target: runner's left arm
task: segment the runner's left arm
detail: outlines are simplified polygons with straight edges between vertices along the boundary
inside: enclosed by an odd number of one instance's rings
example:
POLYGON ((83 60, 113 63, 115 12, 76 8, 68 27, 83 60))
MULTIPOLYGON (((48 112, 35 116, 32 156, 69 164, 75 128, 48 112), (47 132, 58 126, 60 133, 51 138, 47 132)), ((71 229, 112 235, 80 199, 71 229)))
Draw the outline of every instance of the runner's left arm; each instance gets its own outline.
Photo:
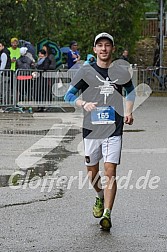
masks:
POLYGON ((125 123, 131 125, 133 122, 133 114, 132 116, 133 107, 135 99, 135 91, 134 86, 132 82, 133 81, 129 81, 128 83, 124 85, 124 86, 126 93, 126 108, 125 115, 124 119, 125 123))

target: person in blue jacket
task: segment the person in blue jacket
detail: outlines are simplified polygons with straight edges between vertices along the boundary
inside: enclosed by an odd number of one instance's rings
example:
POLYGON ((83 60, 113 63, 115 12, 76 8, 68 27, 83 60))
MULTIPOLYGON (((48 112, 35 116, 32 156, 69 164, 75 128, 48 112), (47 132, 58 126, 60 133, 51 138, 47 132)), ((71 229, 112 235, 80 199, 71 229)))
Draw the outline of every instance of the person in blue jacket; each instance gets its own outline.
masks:
POLYGON ((87 54, 87 59, 84 63, 84 65, 88 64, 92 64, 96 62, 96 59, 94 55, 92 54, 87 54))
POLYGON ((68 56, 67 62, 68 66, 68 69, 72 68, 71 67, 75 68, 79 68, 78 64, 77 63, 79 62, 80 58, 79 51, 77 49, 78 46, 76 41, 72 41, 70 44, 70 51, 69 51, 67 56, 68 56))

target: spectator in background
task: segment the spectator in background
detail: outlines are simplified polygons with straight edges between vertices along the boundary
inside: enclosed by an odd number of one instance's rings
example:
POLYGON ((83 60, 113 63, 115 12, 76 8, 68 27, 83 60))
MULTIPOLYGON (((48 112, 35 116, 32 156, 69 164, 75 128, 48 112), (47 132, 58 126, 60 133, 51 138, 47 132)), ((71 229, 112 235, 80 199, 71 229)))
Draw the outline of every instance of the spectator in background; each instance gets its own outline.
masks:
POLYGON ((9 69, 11 68, 11 65, 10 52, 5 46, 3 41, 0 41, 0 70, 9 69))
POLYGON ((5 46, 3 41, 0 41, 0 94, 1 102, 4 104, 6 104, 8 95, 8 84, 9 78, 10 76, 9 71, 1 71, 6 69, 10 70, 11 66, 10 52, 5 46))
MULTIPOLYGON (((43 112, 44 110, 43 104, 47 101, 48 101, 48 78, 43 76, 43 72, 40 72, 40 75, 37 84, 36 95, 36 100, 37 102, 41 102, 42 107, 40 107, 38 108, 38 112, 43 112)), ((49 70, 50 62, 49 58, 47 57, 46 52, 44 49, 40 49, 38 55, 38 60, 36 66, 36 67, 38 70, 42 70, 44 71, 49 70)))
POLYGON ((38 60, 36 66, 37 69, 40 70, 49 70, 50 62, 49 58, 47 57, 46 52, 44 49, 40 49, 42 50, 39 50, 38 56, 38 60))
POLYGON ((79 52, 78 52, 77 48, 78 46, 76 41, 72 41, 70 44, 70 51, 68 52, 68 56, 67 60, 68 68, 69 69, 74 66, 76 66, 73 68, 79 68, 77 63, 79 62, 80 58, 79 52))
MULTIPOLYGON (((26 77, 26 76, 30 76, 32 73, 30 69, 34 68, 35 64, 35 62, 34 58, 33 58, 31 53, 28 52, 28 48, 26 47, 22 47, 20 48, 20 52, 21 56, 16 60, 16 69, 20 69, 18 73, 18 75, 22 75, 26 77), (26 70, 21 70, 24 69, 26 70)), ((25 81, 19 80, 17 81, 18 91, 19 96, 20 100, 31 100, 32 98, 32 82, 28 79, 23 80, 25 81)))
POLYGON ((84 65, 90 64, 90 65, 96 62, 96 59, 94 55, 90 54, 88 54, 87 57, 87 59, 84 63, 84 65))
POLYGON ((11 47, 8 48, 10 52, 11 64, 11 70, 15 71, 16 69, 16 61, 20 56, 20 48, 18 46, 18 39, 16 38, 12 38, 11 41, 11 47))
POLYGON ((10 52, 11 64, 11 68, 12 72, 11 77, 11 89, 12 93, 15 87, 14 86, 14 73, 16 70, 16 61, 20 56, 20 48, 18 47, 19 43, 18 39, 15 37, 13 38, 11 38, 11 47, 8 48, 10 52))
POLYGON ((46 51, 46 56, 49 58, 50 62, 49 66, 49 70, 55 70, 56 68, 56 62, 55 57, 52 51, 52 49, 47 43, 45 44, 44 44, 42 49, 46 51))
POLYGON ((120 58, 121 59, 128 61, 129 61, 128 58, 128 50, 124 50, 120 58))
MULTIPOLYGON (((49 59, 50 63, 49 64, 49 70, 55 70, 56 68, 56 61, 55 56, 52 50, 53 50, 49 45, 48 43, 47 43, 43 45, 43 49, 46 51, 46 55, 49 59)), ((48 75, 48 77, 47 81, 48 79, 47 87, 48 91, 47 92, 47 99, 48 101, 52 101, 52 86, 55 81, 55 79, 51 77, 50 79, 48 75)))
POLYGON ((32 53, 27 52, 28 48, 24 47, 21 47, 20 50, 20 55, 21 55, 16 61, 16 69, 30 69, 34 67, 35 61, 31 54, 32 53))

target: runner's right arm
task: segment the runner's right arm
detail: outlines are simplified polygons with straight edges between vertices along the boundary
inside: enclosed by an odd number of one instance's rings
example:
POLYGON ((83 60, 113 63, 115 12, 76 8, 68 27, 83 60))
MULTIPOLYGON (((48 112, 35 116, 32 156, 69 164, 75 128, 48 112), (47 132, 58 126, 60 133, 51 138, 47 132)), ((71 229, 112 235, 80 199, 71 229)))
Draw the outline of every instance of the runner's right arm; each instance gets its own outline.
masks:
POLYGON ((67 102, 74 106, 75 105, 79 107, 83 107, 85 104, 87 102, 82 100, 80 94, 78 97, 78 93, 82 93, 88 88, 88 84, 84 81, 81 78, 78 82, 78 79, 74 77, 73 81, 72 82, 77 84, 73 85, 71 84, 67 92, 64 97, 65 102, 67 102))

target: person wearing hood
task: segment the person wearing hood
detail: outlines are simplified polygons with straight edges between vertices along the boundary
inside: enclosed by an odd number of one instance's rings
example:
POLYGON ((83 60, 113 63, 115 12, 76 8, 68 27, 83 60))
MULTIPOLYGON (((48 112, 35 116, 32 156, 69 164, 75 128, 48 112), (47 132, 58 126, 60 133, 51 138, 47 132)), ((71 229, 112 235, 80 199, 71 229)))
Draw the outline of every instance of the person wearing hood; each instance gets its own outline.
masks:
MULTIPOLYGON (((20 48, 19 48, 21 56, 16 60, 16 70, 18 70, 18 75, 31 75, 31 73, 32 73, 30 69, 34 68, 35 61, 33 57, 32 58, 32 54, 28 52, 28 48, 26 47, 22 47, 20 48)), ((17 83, 18 93, 18 98, 22 100, 31 100, 32 98, 32 86, 31 81, 27 79, 28 80, 20 81, 18 79, 17 83)))
POLYGON ((29 69, 33 68, 35 61, 31 54, 31 53, 28 52, 28 48, 26 47, 21 47, 20 50, 20 55, 21 55, 16 61, 16 69, 29 69))
POLYGON ((96 59, 94 55, 90 54, 87 55, 87 59, 84 63, 84 65, 91 64, 95 63, 96 61, 96 59))

